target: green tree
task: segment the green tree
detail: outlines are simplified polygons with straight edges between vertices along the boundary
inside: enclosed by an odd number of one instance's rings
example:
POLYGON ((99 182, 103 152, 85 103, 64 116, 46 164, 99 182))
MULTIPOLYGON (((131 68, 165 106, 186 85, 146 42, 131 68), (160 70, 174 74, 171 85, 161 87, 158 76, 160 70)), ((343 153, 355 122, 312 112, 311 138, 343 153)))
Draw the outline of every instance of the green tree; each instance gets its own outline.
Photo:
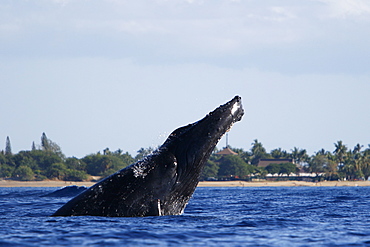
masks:
POLYGON ((121 149, 119 149, 111 153, 111 155, 118 158, 123 162, 121 166, 120 167, 122 168, 127 166, 135 162, 135 160, 128 152, 124 153, 123 152, 121 149))
POLYGON ((357 144, 356 145, 353 150, 354 155, 355 154, 360 153, 363 146, 364 145, 360 145, 359 143, 357 144))
POLYGON ((42 150, 48 152, 56 154, 62 159, 65 159, 65 155, 63 154, 61 149, 60 146, 51 140, 47 138, 46 134, 43 131, 41 139, 41 144, 42 150))
POLYGON ((66 159, 65 163, 68 169, 76 170, 81 171, 86 171, 86 163, 79 159, 75 157, 71 157, 66 159))
POLYGON ((65 175, 64 180, 69 181, 83 181, 87 179, 88 177, 88 175, 83 171, 71 169, 67 169, 65 172, 65 175))
POLYGON ((289 176, 289 175, 293 173, 297 173, 297 169, 296 165, 293 164, 293 163, 287 162, 289 163, 283 163, 279 164, 280 168, 280 172, 278 173, 283 174, 285 174, 289 176))
POLYGON ((8 155, 12 155, 11 143, 10 142, 9 136, 7 136, 6 141, 5 154, 8 155))
POLYGON ((100 174, 104 177, 108 176, 122 169, 128 165, 129 164, 124 163, 119 157, 113 156, 107 156, 108 159, 104 159, 101 164, 104 166, 106 166, 106 169, 100 174))
POLYGON ((53 164, 56 163, 63 163, 63 160, 58 154, 50 152, 46 152, 41 150, 35 150, 31 151, 26 151, 29 152, 31 157, 35 160, 39 168, 44 176, 46 175, 45 173, 48 168, 53 164))
POLYGON ((315 153, 317 154, 315 155, 322 155, 327 156, 329 153, 329 151, 326 151, 326 150, 322 148, 323 149, 321 149, 315 153))
POLYGON ((231 150, 237 153, 239 157, 241 157, 248 165, 251 161, 251 154, 247 151, 242 150, 244 149, 238 148, 231 148, 231 150))
POLYGON ((31 150, 33 151, 36 150, 36 147, 34 142, 32 142, 31 150))
POLYGON ((288 158, 288 154, 287 151, 281 149, 281 148, 277 148, 272 150, 271 151, 270 153, 273 158, 276 159, 288 158))
POLYGON ((309 165, 308 170, 309 168, 309 172, 316 173, 316 177, 319 177, 321 173, 323 173, 325 172, 325 168, 327 165, 329 160, 328 159, 326 155, 320 154, 316 154, 316 155, 312 157, 308 164, 309 165))
POLYGON ((271 174, 280 174, 280 165, 275 163, 272 163, 270 164, 265 168, 268 173, 271 174))
POLYGON ((34 174, 31 168, 27 166, 19 166, 19 167, 15 169, 12 176, 13 178, 18 180, 25 181, 34 180, 35 175, 34 174))
POLYGON ((205 165, 205 166, 201 174, 200 179, 202 180, 206 180, 211 177, 215 177, 216 178, 218 174, 219 167, 216 162, 213 161, 209 159, 205 165))
POLYGON ((251 153, 251 164, 253 165, 257 165, 260 159, 266 158, 270 158, 270 155, 266 153, 266 149, 263 147, 262 143, 258 142, 258 141, 256 138, 252 144, 251 153))
POLYGON ((138 153, 135 157, 135 161, 137 161, 141 160, 145 157, 151 154, 152 152, 153 154, 154 149, 151 147, 145 149, 143 148, 142 148, 136 152, 138 153))
POLYGON ((245 163, 243 159, 236 155, 226 155, 228 156, 223 156, 219 161, 219 170, 218 175, 224 177, 238 177, 244 179, 250 174, 254 171, 254 167, 245 163))
POLYGON ((106 167, 101 167, 101 161, 100 161, 102 157, 100 156, 103 156, 99 153, 95 154, 91 154, 86 156, 81 160, 85 163, 86 163, 86 172, 91 175, 95 176, 99 176, 105 171, 106 167))
POLYGON ((347 162, 346 164, 342 163, 344 164, 339 168, 339 172, 341 176, 346 178, 346 180, 351 180, 355 177, 356 173, 355 167, 353 162, 347 162))
POLYGON ((42 150, 47 151, 51 151, 51 148, 49 144, 49 141, 45 133, 46 132, 43 132, 41 138, 41 144, 42 150))
POLYGON ((110 152, 109 148, 107 148, 103 150, 103 154, 106 155, 111 155, 111 150, 110 152))
POLYGON ((364 160, 365 157, 361 151, 362 146, 359 144, 357 144, 354 148, 352 152, 351 149, 348 153, 348 155, 353 163, 354 164, 355 174, 355 178, 362 179, 364 176, 363 172, 364 160))
POLYGON ((0 164, 0 178, 9 178, 11 177, 14 170, 14 167, 12 167, 6 164, 0 164))
POLYGON ((335 159, 337 163, 338 161, 340 172, 341 174, 345 174, 341 176, 344 177, 348 180, 358 179, 362 179, 364 176, 363 171, 364 159, 363 155, 361 151, 362 146, 359 144, 356 145, 353 150, 354 151, 350 150, 347 151, 347 149, 339 140, 337 145, 336 143, 336 154, 335 159))
POLYGON ((325 166, 324 165, 324 169, 327 179, 328 180, 337 180, 339 178, 338 175, 338 167, 336 162, 332 160, 328 159, 328 160, 325 166))
POLYGON ((7 178, 11 177, 14 170, 14 166, 10 166, 8 163, 8 157, 10 156, 6 156, 3 152, 0 152, 0 178, 7 178))
POLYGON ((344 164, 345 159, 347 154, 347 148, 343 143, 341 140, 339 141, 336 142, 338 143, 334 143, 335 147, 335 149, 333 153, 335 154, 335 158, 338 163, 338 166, 343 166, 344 164))
POLYGON ((66 176, 67 168, 65 164, 63 163, 54 163, 46 170, 46 174, 47 178, 52 179, 64 180, 66 176))
POLYGON ((361 167, 363 175, 364 175, 364 179, 367 181, 369 179, 370 175, 370 146, 369 144, 369 148, 362 152, 362 160, 361 158, 362 165, 361 167))
POLYGON ((253 171, 255 177, 260 178, 265 178, 268 173, 268 171, 263 167, 255 167, 254 173, 253 171))
POLYGON ((93 154, 86 156, 81 160, 85 163, 86 163, 86 169, 87 173, 93 176, 106 176, 111 174, 129 165, 122 160, 127 159, 126 155, 123 155, 123 158, 112 155, 102 155, 99 153, 96 154, 93 154))
POLYGON ((39 167, 35 159, 33 159, 33 158, 30 151, 20 151, 20 152, 14 155, 13 158, 14 161, 16 165, 16 167, 22 166, 26 166, 30 167, 33 171, 38 170, 39 170, 39 167))
POLYGON ((296 147, 295 146, 292 150, 291 157, 295 162, 295 163, 301 165, 299 166, 303 166, 304 163, 308 162, 309 158, 309 157, 306 150, 304 149, 300 149, 296 147))

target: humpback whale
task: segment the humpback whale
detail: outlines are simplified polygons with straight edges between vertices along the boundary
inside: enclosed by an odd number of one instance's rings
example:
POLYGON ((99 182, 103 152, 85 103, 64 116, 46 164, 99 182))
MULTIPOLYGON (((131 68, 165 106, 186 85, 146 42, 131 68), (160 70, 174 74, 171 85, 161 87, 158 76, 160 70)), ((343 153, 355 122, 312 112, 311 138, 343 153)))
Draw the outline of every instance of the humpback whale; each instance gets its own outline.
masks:
POLYGON ((174 130, 160 147, 150 155, 139 161, 111 175, 92 186, 72 199, 55 212, 52 216, 80 216, 84 215, 118 217, 130 217, 178 215, 182 214, 198 184, 201 171, 213 150, 220 139, 231 127, 235 122, 240 121, 244 113, 240 96, 235 96, 232 100, 220 106, 200 120, 196 122, 174 130))

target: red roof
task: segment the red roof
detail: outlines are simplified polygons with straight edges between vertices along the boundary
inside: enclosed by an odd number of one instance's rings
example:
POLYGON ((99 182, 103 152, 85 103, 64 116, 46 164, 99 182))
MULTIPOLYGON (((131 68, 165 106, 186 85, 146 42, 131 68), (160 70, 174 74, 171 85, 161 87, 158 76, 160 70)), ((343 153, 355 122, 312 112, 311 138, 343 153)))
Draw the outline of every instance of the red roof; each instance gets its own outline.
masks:
POLYGON ((218 155, 238 155, 237 153, 233 151, 229 148, 224 148, 224 149, 216 153, 218 155))

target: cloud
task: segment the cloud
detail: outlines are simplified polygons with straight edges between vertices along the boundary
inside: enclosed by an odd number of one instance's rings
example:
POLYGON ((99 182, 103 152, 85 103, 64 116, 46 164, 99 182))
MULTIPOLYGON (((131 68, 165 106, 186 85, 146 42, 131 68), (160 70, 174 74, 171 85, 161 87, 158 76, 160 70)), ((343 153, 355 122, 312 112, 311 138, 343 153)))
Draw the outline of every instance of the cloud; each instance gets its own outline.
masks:
POLYGON ((341 18, 346 19, 344 18, 362 17, 366 17, 367 20, 370 20, 370 2, 366 0, 319 0, 322 2, 328 5, 329 9, 329 16, 333 18, 341 18))
MULTIPOLYGON (((337 1, 323 0, 300 2, 290 0, 278 1, 232 1, 228 0, 210 1, 188 1, 184 0, 164 1, 120 1, 110 0, 94 2, 81 1, 56 0, 51 2, 47 1, 9 1, 5 4, 0 3, 0 38, 0 50, 5 57, 104 57, 108 59, 116 58, 133 60, 139 63, 185 63, 189 62, 217 64, 223 66, 257 67, 268 70, 275 69, 295 70, 299 67, 300 71, 322 68, 348 67, 346 61, 350 61, 356 53, 360 61, 370 52, 367 43, 370 38, 367 31, 368 23, 363 18, 369 10, 369 4, 361 0, 347 1, 341 0, 337 1), (355 23, 347 20, 350 18, 357 18, 355 23), (338 61, 345 63, 341 66, 337 66, 338 61), (361 16, 360 20, 355 15, 361 16)), ((352 61, 349 66, 362 68, 364 65, 355 66, 352 61)))

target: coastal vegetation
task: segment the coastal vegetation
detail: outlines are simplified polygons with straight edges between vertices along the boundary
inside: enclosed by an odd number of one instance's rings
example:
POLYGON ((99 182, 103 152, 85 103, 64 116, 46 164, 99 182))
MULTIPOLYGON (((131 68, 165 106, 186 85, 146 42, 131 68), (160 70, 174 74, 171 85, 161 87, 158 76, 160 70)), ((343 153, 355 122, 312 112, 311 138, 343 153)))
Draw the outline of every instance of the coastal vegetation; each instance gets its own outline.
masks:
MULTIPOLYGON (((352 149, 348 148, 342 141, 337 141, 332 152, 321 149, 312 155, 308 155, 306 150, 295 147, 289 151, 277 148, 267 152, 262 143, 254 139, 250 149, 246 151, 240 148, 227 147, 238 155, 223 155, 217 154, 219 150, 215 149, 208 160, 201 176, 201 180, 227 180, 234 179, 249 180, 253 178, 258 179, 265 179, 268 174, 274 174, 285 179, 291 174, 306 173, 314 174, 313 179, 317 181, 326 180, 368 180, 370 173, 370 145, 366 148, 359 144, 352 149), (290 159, 295 162, 280 163, 276 162, 264 167, 257 166, 260 159, 290 159)), ((0 179, 9 179, 25 181, 36 180, 47 180, 84 181, 107 176, 141 159, 152 152, 154 148, 140 148, 135 156, 121 150, 111 151, 107 148, 100 152, 89 154, 82 158, 66 157, 63 153, 59 145, 48 138, 45 133, 42 133, 40 145, 31 144, 31 150, 21 151, 15 154, 12 153, 10 138, 6 137, 5 149, 0 152, 0 179)))

